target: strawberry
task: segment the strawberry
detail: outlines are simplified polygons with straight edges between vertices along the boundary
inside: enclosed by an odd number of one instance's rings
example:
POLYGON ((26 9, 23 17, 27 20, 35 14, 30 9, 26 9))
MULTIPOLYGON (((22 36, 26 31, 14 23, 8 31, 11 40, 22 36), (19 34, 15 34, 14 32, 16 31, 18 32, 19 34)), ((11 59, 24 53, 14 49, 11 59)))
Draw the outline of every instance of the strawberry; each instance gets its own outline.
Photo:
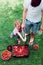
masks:
POLYGON ((34 46, 33 44, 33 49, 36 50, 40 49, 39 48, 39 47, 36 43, 34 46))

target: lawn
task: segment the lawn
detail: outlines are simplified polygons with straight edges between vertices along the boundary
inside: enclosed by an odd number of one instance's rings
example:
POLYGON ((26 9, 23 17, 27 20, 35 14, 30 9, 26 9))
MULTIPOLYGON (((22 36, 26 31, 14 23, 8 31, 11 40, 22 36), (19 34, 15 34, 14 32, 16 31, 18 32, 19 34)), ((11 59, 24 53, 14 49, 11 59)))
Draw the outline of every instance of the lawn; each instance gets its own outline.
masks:
MULTIPOLYGON (((13 24, 16 19, 20 19, 22 22, 22 16, 23 8, 22 3, 18 5, 14 6, 16 7, 12 6, 14 7, 8 6, 10 5, 9 2, 6 2, 5 4, 1 2, 0 3, 0 65, 43 65, 43 33, 42 35, 36 34, 34 43, 35 45, 35 43, 39 45, 39 49, 36 51, 31 48, 33 47, 29 47, 30 53, 29 57, 27 58, 13 58, 13 56, 10 60, 6 61, 3 61, 1 58, 1 53, 5 50, 6 50, 8 45, 12 45, 17 44, 16 42, 16 38, 14 38, 10 39, 10 34, 14 28, 14 24, 13 24)), ((26 44, 28 44, 28 36, 27 39, 26 44)), ((22 40, 21 43, 22 44, 23 44, 22 40)), ((22 1, 23 0, 21 0, 21 1, 22 1)))

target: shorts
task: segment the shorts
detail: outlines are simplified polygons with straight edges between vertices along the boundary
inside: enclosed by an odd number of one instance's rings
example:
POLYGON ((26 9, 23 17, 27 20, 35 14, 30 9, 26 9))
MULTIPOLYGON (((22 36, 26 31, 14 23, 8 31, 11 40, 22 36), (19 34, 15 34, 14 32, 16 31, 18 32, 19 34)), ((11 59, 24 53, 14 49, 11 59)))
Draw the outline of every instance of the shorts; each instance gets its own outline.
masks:
POLYGON ((21 38, 17 35, 14 35, 13 31, 11 34, 12 38, 15 37, 18 39, 19 39, 21 38))
POLYGON ((24 31, 27 35, 28 33, 29 35, 30 31, 35 34, 39 31, 40 27, 40 22, 35 23, 30 21, 26 19, 25 22, 25 26, 24 31))

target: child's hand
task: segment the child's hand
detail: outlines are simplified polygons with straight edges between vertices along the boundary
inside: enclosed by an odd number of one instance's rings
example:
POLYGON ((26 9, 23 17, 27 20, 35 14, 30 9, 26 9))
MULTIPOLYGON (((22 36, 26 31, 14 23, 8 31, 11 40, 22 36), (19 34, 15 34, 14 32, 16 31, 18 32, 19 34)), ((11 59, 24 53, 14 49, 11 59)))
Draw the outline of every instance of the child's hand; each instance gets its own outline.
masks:
POLYGON ((10 37, 11 38, 12 38, 11 34, 10 37))
POLYGON ((22 28, 23 30, 25 26, 25 25, 24 21, 21 26, 22 28))
POLYGON ((23 42, 26 42, 26 40, 23 40, 23 42))
POLYGON ((13 37, 10 33, 10 38, 12 38, 13 37))

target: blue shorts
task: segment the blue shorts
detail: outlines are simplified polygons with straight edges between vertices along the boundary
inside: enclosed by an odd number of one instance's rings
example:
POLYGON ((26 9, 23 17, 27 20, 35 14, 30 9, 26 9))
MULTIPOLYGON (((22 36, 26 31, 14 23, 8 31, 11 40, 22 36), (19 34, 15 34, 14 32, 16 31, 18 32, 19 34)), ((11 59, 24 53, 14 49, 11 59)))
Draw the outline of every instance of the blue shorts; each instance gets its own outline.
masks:
POLYGON ((30 31, 35 34, 39 31, 40 26, 40 22, 36 23, 30 21, 26 19, 25 22, 25 26, 24 31, 27 35, 28 33, 29 35, 30 31))

